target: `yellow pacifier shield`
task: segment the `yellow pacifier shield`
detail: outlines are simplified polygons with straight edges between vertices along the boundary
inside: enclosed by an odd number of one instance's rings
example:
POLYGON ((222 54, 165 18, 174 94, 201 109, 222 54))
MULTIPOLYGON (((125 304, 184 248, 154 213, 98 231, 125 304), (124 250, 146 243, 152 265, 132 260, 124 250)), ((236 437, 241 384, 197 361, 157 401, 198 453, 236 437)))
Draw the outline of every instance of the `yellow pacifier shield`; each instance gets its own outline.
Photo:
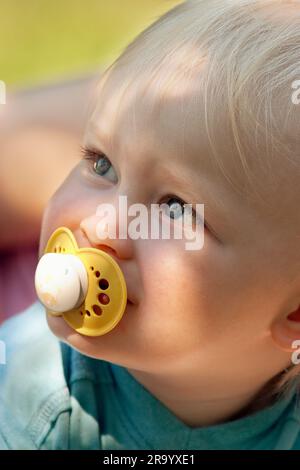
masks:
MULTIPOLYGON (((89 336, 98 336, 106 334, 114 328, 121 319, 125 310, 127 302, 127 292, 125 280, 122 272, 120 268, 113 258, 105 252, 94 248, 79 248, 75 239, 71 231, 65 227, 61 227, 56 230, 50 238, 45 249, 45 253, 52 253, 71 254, 76 255, 83 263, 86 269, 88 277, 88 288, 86 297, 83 303, 80 307, 61 313, 68 325, 81 334, 89 336)), ((47 309, 47 313, 57 316, 58 314, 47 309)))

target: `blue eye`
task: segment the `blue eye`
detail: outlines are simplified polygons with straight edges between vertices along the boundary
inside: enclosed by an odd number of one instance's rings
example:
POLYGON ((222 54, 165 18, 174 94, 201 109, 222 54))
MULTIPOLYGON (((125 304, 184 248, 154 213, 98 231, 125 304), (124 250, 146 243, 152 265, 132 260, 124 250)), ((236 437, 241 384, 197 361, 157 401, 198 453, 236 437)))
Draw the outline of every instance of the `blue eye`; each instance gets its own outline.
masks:
POLYGON ((101 176, 104 176, 109 170, 112 166, 109 160, 104 156, 99 156, 96 161, 95 161, 93 166, 95 173, 96 173, 101 176))
MULTIPOLYGON (((167 215, 172 219, 174 220, 178 219, 183 216, 187 211, 187 213, 191 211, 191 210, 190 206, 186 207, 185 206, 186 203, 179 198, 175 197, 169 197, 169 199, 164 203, 168 205, 167 215)), ((196 212, 192 209, 193 218, 194 217, 196 217, 196 212)))
POLYGON ((167 203, 167 204, 169 207, 169 213, 168 215, 173 219, 177 219, 181 217, 184 213, 184 202, 176 198, 170 198, 167 203))
POLYGON ((103 154, 98 151, 93 150, 88 148, 82 148, 84 159, 89 160, 93 162, 93 171, 99 176, 104 177, 108 179, 113 183, 118 183, 118 177, 109 159, 103 154))
POLYGON ((118 179, 117 175, 109 159, 104 155, 100 155, 95 159, 93 167, 95 173, 100 176, 108 179, 113 183, 117 183, 118 179))

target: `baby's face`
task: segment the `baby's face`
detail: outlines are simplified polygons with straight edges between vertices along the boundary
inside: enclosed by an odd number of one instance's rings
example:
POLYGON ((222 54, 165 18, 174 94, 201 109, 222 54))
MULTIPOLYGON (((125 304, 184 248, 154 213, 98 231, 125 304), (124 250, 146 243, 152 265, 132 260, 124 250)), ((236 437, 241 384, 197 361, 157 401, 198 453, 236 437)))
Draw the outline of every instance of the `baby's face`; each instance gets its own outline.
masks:
MULTIPOLYGON (((94 338, 82 336, 73 331, 61 317, 48 317, 49 326, 56 335, 87 355, 113 362, 128 368, 157 374, 180 373, 213 381, 217 373, 220 380, 229 380, 242 391, 263 383, 290 363, 290 353, 281 351, 275 347, 270 334, 270 326, 279 313, 290 306, 286 304, 287 285, 285 272, 288 268, 282 260, 287 251, 288 244, 279 227, 234 191, 214 165, 201 121, 203 110, 197 101, 199 117, 185 116, 185 108, 181 103, 190 98, 191 90, 187 89, 179 96, 173 95, 160 106, 149 107, 149 98, 137 95, 134 109, 131 93, 125 94, 118 117, 116 113, 120 99, 120 89, 113 83, 101 92, 86 132, 84 145, 94 151, 90 159, 82 159, 51 199, 44 215, 40 248, 41 254, 51 233, 60 225, 72 229, 79 246, 92 246, 105 250, 115 258, 124 273, 130 301, 120 322, 109 334, 94 338), (100 203, 110 203, 117 208, 120 195, 127 195, 127 204, 142 203, 149 208, 151 204, 177 200, 195 204, 204 204, 205 226, 203 249, 190 251, 185 248, 186 239, 138 239, 98 239, 96 233, 97 218, 96 211, 100 203), (105 154, 106 171, 99 175, 97 153, 105 154)), ((224 137, 224 160, 230 170, 231 158, 226 153, 226 137, 224 137)))

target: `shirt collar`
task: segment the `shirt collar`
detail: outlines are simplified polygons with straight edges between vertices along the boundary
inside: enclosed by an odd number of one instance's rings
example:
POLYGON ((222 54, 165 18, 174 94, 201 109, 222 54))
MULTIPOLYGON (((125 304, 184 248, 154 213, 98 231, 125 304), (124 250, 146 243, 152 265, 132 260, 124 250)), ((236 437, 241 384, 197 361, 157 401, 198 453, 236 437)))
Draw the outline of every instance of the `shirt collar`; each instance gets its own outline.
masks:
POLYGON ((127 369, 114 364, 110 364, 110 369, 118 391, 118 395, 126 418, 132 424, 131 428, 136 430, 137 439, 143 437, 148 448, 159 449, 176 449, 180 450, 197 449, 237 449, 268 448, 278 437, 278 433, 283 424, 281 419, 288 411, 288 407, 294 407, 293 398, 296 394, 294 389, 288 395, 277 400, 271 405, 259 411, 244 417, 223 423, 209 426, 192 428, 181 421, 161 402, 131 375, 127 369))

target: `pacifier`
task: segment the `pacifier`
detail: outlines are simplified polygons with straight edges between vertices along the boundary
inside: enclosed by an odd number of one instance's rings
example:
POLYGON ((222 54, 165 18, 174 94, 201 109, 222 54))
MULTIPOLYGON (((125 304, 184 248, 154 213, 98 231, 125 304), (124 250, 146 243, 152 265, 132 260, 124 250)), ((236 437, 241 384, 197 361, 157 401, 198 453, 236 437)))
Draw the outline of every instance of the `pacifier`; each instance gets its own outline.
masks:
POLYGON ((68 228, 62 227, 54 231, 48 242, 44 253, 37 266, 35 274, 35 286, 38 298, 45 307, 47 314, 55 316, 62 316, 68 325, 80 334, 88 336, 101 336, 112 330, 120 321, 124 313, 127 302, 127 291, 125 279, 119 266, 113 258, 105 252, 94 248, 79 248, 72 232, 68 228))

